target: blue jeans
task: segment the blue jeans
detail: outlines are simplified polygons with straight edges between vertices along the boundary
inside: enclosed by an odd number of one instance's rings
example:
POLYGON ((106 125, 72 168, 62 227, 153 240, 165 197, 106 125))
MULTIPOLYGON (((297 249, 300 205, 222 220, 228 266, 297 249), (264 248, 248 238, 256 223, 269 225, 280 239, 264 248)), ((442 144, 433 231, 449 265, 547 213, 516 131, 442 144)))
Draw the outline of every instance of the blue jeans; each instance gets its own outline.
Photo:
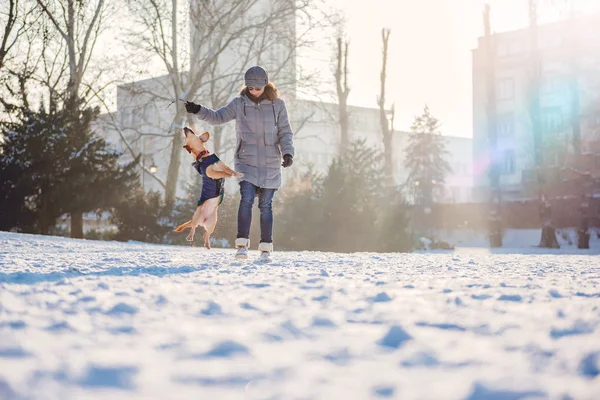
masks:
POLYGON ((255 196, 259 197, 258 205, 260 212, 260 220, 261 242, 272 243, 273 221, 272 202, 276 189, 272 189, 260 188, 247 181, 240 181, 240 190, 241 198, 238 211, 238 229, 237 238, 249 238, 252 215, 252 209, 255 196))

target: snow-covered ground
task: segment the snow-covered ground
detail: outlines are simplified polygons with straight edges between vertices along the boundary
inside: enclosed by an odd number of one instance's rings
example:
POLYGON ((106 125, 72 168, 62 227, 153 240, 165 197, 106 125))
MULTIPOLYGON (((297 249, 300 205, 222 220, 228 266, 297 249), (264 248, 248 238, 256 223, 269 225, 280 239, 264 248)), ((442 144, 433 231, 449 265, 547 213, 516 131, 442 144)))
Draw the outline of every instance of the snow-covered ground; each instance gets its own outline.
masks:
POLYGON ((225 250, 77 240, 0 232, 0 399, 431 399, 600 399, 600 256, 581 251, 566 255, 556 251, 545 254, 491 254, 483 249, 459 249, 452 253, 422 254, 342 254, 311 252, 276 252, 274 262, 267 265, 255 262, 256 252, 247 263, 234 260, 232 250, 225 250))
MULTIPOLYGON (((452 229, 450 230, 436 230, 434 235, 436 239, 445 241, 453 245, 463 247, 488 247, 489 240, 487 230, 477 229, 452 229)), ((521 252, 526 247, 530 253, 533 247, 539 245, 541 234, 541 229, 505 229, 503 235, 503 243, 504 249, 499 250, 506 252, 521 252)), ((577 249, 577 233, 575 228, 556 229, 556 236, 561 248, 560 253, 570 252, 577 249)), ((600 245, 599 232, 597 228, 590 229, 590 246, 596 253, 600 253, 600 245)))

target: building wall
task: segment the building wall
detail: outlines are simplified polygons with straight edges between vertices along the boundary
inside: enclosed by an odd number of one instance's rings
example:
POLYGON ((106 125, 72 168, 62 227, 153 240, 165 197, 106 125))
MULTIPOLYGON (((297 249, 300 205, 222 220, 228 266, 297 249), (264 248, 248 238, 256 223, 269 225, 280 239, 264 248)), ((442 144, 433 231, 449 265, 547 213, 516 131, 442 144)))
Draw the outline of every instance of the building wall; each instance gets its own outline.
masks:
MULTIPOLYGON (((501 184, 505 198, 514 199, 524 197, 523 181, 529 179, 527 170, 534 166, 534 147, 529 108, 529 90, 532 73, 530 33, 528 29, 493 35, 495 44, 494 59, 497 120, 498 150, 496 154, 492 154, 487 137, 486 94, 485 39, 480 37, 478 46, 473 52, 473 146, 475 197, 477 201, 485 201, 488 194, 489 182, 487 169, 494 156, 499 161, 502 173, 501 184)), ((542 130, 542 140, 547 148, 549 161, 560 164, 566 151, 572 150, 572 136, 573 100, 576 95, 580 105, 583 146, 584 150, 589 143, 598 140, 598 120, 593 116, 598 110, 598 89, 600 85, 600 52, 595 39, 600 33, 600 14, 558 22, 538 26, 538 44, 540 59, 540 118, 542 130)))

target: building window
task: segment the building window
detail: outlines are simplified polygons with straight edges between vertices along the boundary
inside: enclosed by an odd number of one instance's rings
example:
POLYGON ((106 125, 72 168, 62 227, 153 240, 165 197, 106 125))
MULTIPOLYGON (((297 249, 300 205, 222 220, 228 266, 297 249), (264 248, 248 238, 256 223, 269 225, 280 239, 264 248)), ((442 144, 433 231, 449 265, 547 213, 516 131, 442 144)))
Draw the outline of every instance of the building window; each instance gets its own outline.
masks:
POLYGON ((562 111, 560 107, 547 107, 541 109, 541 127, 544 132, 554 132, 563 129, 563 116, 562 111))
POLYGON ((512 112, 498 115, 497 120, 497 133, 496 131, 498 137, 512 137, 514 134, 514 116, 512 112))
POLYGON ((558 94, 563 92, 564 86, 564 81, 561 76, 553 75, 547 75, 542 78, 541 89, 541 93, 547 95, 558 94))
POLYGON ((516 166, 515 151, 512 149, 506 149, 503 154, 502 167, 502 173, 505 174, 514 174, 516 171, 516 166))
POLYGON ((514 80, 511 78, 505 78, 498 81, 497 86, 497 96, 498 100, 511 100, 514 95, 514 80))

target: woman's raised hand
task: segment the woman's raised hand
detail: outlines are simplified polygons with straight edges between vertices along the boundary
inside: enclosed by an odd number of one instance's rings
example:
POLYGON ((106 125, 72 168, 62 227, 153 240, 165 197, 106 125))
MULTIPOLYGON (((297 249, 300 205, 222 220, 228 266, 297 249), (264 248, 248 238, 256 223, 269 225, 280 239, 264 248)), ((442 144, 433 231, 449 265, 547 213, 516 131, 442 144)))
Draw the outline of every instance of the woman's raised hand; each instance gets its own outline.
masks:
POLYGON ((198 113, 201 109, 201 105, 199 105, 189 101, 186 101, 185 104, 186 111, 189 113, 193 113, 194 114, 198 113))

